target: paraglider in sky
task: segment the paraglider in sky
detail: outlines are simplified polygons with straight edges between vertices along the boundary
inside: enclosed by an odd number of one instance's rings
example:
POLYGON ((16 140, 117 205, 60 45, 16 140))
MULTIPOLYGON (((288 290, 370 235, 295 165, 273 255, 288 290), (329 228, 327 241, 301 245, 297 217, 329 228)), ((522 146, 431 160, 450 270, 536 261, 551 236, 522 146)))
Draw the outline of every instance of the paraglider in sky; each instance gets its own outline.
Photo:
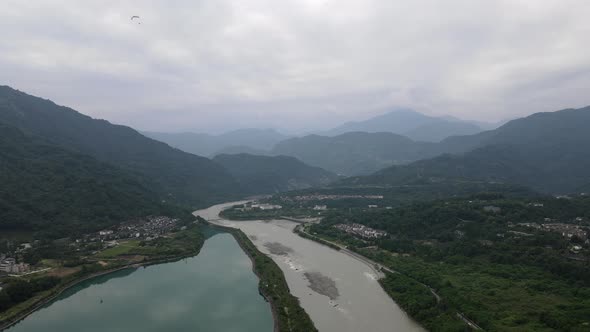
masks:
POLYGON ((136 15, 132 16, 131 16, 130 20, 132 21, 136 20, 134 21, 137 21, 138 24, 141 24, 140 20, 139 22, 140 17, 136 15))

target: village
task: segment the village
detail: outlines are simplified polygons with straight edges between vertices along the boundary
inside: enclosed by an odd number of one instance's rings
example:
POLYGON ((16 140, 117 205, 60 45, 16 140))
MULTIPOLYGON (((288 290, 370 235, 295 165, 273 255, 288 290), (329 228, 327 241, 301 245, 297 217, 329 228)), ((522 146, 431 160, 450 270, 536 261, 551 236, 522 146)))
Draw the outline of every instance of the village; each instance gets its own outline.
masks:
MULTIPOLYGON (((517 225, 542 231, 552 232, 560 234, 560 235, 569 239, 577 239, 580 241, 588 241, 588 231, 589 227, 581 225, 555 222, 552 223, 550 219, 546 219, 546 223, 518 223, 517 225)), ((581 223, 582 219, 581 218, 577 218, 576 221, 581 223)))
POLYGON ((347 233, 366 239, 378 239, 384 237, 388 235, 388 233, 384 231, 374 229, 361 224, 353 223, 351 224, 340 224, 334 225, 334 227, 347 233))
POLYGON ((353 199, 383 199, 383 195, 333 195, 315 194, 310 195, 301 195, 292 197, 285 196, 281 197, 282 200, 289 201, 313 201, 330 200, 353 199))
POLYGON ((149 216, 142 220, 125 223, 117 227, 110 229, 105 229, 95 233, 87 234, 82 237, 75 240, 76 243, 85 243, 108 242, 112 243, 117 240, 124 239, 128 239, 132 238, 141 240, 150 241, 173 231, 177 226, 178 219, 171 218, 166 216, 149 216))
MULTIPOLYGON (((151 241, 160 237, 163 237, 177 229, 182 230, 186 228, 185 226, 178 228, 178 219, 171 218, 166 216, 148 216, 143 219, 128 222, 112 228, 101 230, 97 232, 86 234, 72 241, 68 239, 61 239, 54 241, 58 243, 68 243, 69 247, 78 252, 87 252, 95 254, 105 249, 114 247, 119 245, 118 240, 123 240, 132 239, 144 241, 151 241)), ((28 263, 24 261, 25 254, 31 250, 35 250, 38 240, 31 243, 21 243, 17 245, 15 249, 0 254, 0 275, 19 276, 34 273, 45 270, 43 266, 38 266, 34 268, 28 263)))

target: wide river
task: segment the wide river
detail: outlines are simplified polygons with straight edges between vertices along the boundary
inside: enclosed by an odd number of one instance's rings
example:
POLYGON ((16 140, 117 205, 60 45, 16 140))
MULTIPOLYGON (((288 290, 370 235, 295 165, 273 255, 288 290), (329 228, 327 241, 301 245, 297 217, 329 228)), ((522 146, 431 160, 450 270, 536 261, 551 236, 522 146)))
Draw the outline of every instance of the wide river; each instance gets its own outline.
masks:
POLYGON ((207 239, 199 255, 182 261, 151 266, 145 268, 124 270, 84 282, 70 289, 49 305, 31 315, 7 331, 14 332, 44 332, 115 331, 250 331, 273 332, 273 320, 270 307, 258 293, 258 279, 252 270, 251 261, 230 234, 222 233, 207 239))
POLYGON ((295 296, 299 298, 302 306, 309 315, 320 332, 381 332, 404 331, 423 331, 385 292, 378 283, 376 273, 370 265, 350 256, 299 236, 292 231, 296 223, 284 220, 266 221, 231 221, 220 219, 219 214, 221 210, 238 202, 217 205, 194 212, 212 223, 241 229, 249 237, 259 250, 268 255, 277 263, 284 273, 291 292, 295 296))

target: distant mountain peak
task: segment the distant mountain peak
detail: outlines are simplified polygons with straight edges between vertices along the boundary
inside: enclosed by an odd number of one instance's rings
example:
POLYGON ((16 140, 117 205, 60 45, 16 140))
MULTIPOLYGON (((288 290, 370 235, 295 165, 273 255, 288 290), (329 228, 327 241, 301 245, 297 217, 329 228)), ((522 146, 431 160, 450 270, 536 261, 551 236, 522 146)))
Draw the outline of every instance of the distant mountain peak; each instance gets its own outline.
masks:
POLYGON ((217 135, 201 133, 170 133, 144 132, 145 135, 154 139, 161 141, 186 152, 204 156, 212 156, 229 151, 231 152, 236 151, 235 147, 240 147, 241 150, 250 152, 257 151, 261 154, 265 154, 269 150, 277 143, 289 137, 272 128, 244 128, 230 131, 217 135))
POLYGON ((342 134, 346 132, 361 131, 373 133, 378 132, 389 132, 406 136, 414 140, 422 141, 437 142, 445 138, 450 136, 474 134, 483 130, 478 125, 452 117, 433 117, 416 111, 410 108, 401 107, 392 109, 387 112, 363 121, 358 121, 348 122, 322 134, 332 136, 342 134))

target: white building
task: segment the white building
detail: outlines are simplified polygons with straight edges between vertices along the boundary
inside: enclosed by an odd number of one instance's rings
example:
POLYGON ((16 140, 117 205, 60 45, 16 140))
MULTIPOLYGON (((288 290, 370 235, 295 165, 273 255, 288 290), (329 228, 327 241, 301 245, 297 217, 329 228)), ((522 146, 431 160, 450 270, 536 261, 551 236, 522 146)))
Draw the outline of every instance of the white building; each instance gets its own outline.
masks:
POLYGON ((282 209, 282 206, 280 205, 264 204, 260 204, 258 207, 262 210, 267 210, 282 209))
POLYGON ((30 269, 28 264, 22 263, 16 263, 16 260, 13 258, 5 258, 4 260, 0 261, 0 271, 13 274, 18 274, 28 272, 30 269))

